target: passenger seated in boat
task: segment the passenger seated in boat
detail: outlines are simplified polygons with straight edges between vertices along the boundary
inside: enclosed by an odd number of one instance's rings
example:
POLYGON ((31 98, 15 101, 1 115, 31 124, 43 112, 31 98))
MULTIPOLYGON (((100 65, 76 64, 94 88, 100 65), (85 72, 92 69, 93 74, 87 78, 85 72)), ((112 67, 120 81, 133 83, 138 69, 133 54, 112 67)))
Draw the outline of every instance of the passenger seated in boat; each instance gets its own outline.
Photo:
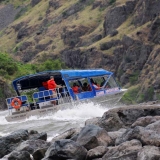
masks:
MULTIPOLYGON (((47 81, 48 88, 50 91, 51 89, 53 93, 52 98, 57 98, 57 95, 56 88, 62 88, 62 86, 61 85, 57 85, 55 81, 54 82, 54 77, 52 76, 51 75, 50 80, 47 81)), ((57 100, 53 101, 53 104, 56 105, 56 101, 57 100)))
POLYGON ((97 82, 94 83, 97 87, 101 87, 100 86, 97 82))
POLYGON ((102 87, 97 86, 93 80, 92 78, 91 80, 92 86, 96 89, 94 90, 98 90, 102 87))
POLYGON ((86 81, 84 84, 83 82, 83 88, 82 86, 83 91, 88 91, 88 85, 86 81))
POLYGON ((77 84, 75 83, 73 83, 72 89, 75 94, 79 93, 79 88, 77 84))

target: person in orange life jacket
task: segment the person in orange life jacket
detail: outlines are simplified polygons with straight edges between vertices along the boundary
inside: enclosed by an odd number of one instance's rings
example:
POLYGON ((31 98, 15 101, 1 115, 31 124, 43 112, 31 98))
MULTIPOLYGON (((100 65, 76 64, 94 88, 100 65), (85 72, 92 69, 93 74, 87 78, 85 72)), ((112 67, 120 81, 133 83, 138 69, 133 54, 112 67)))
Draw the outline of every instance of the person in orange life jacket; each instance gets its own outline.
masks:
POLYGON ((74 93, 79 93, 79 88, 76 83, 73 83, 72 89, 74 93))
MULTIPOLYGON (((62 86, 61 85, 57 85, 55 81, 54 82, 54 77, 52 76, 51 75, 50 80, 47 81, 49 91, 50 90, 52 90, 53 94, 52 97, 54 98, 58 97, 57 96, 56 88, 62 88, 62 86)), ((56 101, 53 101, 53 104, 56 105, 56 101)))
POLYGON ((43 87, 47 90, 48 89, 48 85, 47 81, 43 82, 42 83, 43 87))

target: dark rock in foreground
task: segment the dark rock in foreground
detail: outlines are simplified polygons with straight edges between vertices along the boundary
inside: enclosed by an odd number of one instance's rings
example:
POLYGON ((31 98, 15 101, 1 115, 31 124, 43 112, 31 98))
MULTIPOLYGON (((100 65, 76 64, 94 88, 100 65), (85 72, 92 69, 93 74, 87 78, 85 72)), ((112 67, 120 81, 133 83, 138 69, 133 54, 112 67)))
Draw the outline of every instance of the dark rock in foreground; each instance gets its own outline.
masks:
POLYGON ((49 147, 45 155, 45 158, 42 160, 55 159, 59 160, 62 159, 72 159, 81 160, 85 160, 86 154, 87 156, 87 151, 84 147, 73 141, 72 140, 62 139, 63 140, 56 141, 49 147))
POLYGON ((39 159, 48 160, 102 160, 156 160, 160 159, 160 148, 159 150, 160 142, 160 106, 152 105, 139 105, 135 106, 130 106, 112 109, 104 113, 103 117, 94 118, 86 121, 86 125, 81 129, 76 129, 72 128, 58 136, 53 138, 51 142, 46 142, 47 134, 43 132, 39 133, 36 131, 18 130, 5 137, 0 137, 0 154, 1 158, 5 156, 3 160, 30 160, 34 158, 34 160, 41 160, 39 159), (6 156, 4 155, 9 154, 6 156))

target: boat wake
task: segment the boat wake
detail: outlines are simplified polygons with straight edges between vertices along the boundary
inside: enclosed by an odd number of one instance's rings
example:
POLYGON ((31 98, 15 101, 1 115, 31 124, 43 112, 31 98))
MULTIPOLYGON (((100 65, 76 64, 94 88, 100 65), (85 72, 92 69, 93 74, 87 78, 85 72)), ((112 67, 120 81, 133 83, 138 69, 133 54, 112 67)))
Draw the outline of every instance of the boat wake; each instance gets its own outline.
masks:
POLYGON ((25 120, 25 121, 36 120, 43 120, 48 119, 64 121, 80 120, 84 120, 95 117, 100 117, 104 114, 103 113, 107 111, 108 109, 100 107, 102 106, 98 104, 94 104, 93 102, 88 102, 90 103, 82 103, 78 105, 73 107, 74 108, 69 108, 62 110, 60 110, 53 114, 53 113, 48 114, 40 117, 38 116, 33 116, 25 120))
POLYGON ((16 130, 21 129, 36 130, 39 132, 47 132, 48 135, 52 137, 67 130, 67 129, 75 127, 83 127, 86 120, 92 118, 97 117, 101 117, 105 111, 106 112, 109 108, 103 108, 101 105, 97 104, 92 103, 94 102, 89 102, 87 103, 83 103, 78 105, 73 108, 69 108, 64 110, 60 110, 53 114, 51 113, 40 117, 38 116, 32 116, 27 119, 21 121, 11 122, 7 122, 5 118, 5 117, 8 113, 8 111, 6 111, 0 112, 0 130, 4 132, 0 132, 0 136, 8 135, 10 133, 16 130))

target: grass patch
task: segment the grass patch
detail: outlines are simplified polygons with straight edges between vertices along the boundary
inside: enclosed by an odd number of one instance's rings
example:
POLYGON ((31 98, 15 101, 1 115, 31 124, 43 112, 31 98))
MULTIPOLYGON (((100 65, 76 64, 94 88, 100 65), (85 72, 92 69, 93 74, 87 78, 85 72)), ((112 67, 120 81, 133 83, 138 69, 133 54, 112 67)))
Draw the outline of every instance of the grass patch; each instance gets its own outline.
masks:
POLYGON ((22 7, 15 17, 15 20, 19 18, 23 15, 26 14, 24 13, 28 11, 28 7, 24 7, 23 9, 22 7))
POLYGON ((135 83, 138 81, 139 73, 138 71, 134 73, 129 77, 129 81, 131 85, 137 84, 135 83))
POLYGON ((128 90, 124 95, 121 100, 121 102, 128 105, 129 104, 136 104, 137 102, 137 96, 139 91, 139 87, 141 86, 136 85, 138 86, 134 86, 128 89, 128 90))

